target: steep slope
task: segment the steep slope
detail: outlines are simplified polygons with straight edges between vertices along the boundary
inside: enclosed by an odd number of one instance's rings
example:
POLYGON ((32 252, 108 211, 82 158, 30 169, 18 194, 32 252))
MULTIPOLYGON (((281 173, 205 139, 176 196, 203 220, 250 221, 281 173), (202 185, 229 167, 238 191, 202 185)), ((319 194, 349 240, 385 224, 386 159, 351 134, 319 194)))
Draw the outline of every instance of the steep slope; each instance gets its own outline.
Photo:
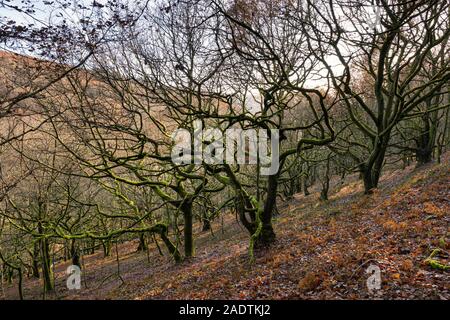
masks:
MULTIPOLYGON (((419 168, 409 167, 405 169, 388 172, 383 176, 380 189, 370 195, 363 195, 361 184, 354 175, 346 185, 334 180, 332 194, 327 202, 318 201, 318 191, 306 197, 298 195, 282 209, 274 224, 278 239, 275 245, 266 251, 256 253, 256 264, 250 264, 247 253, 248 241, 246 234, 231 215, 213 223, 213 233, 197 233, 197 250, 195 259, 176 265, 167 256, 161 257, 153 243, 148 256, 144 253, 135 253, 136 243, 130 242, 118 246, 120 278, 117 272, 118 263, 115 256, 103 259, 100 253, 84 258, 83 290, 69 292, 65 287, 65 263, 57 266, 57 295, 48 298, 81 299, 291 299, 450 299, 450 272, 438 268, 450 265, 448 253, 449 245, 450 208, 449 199, 450 172, 449 153, 440 164, 432 164, 419 168), (365 272, 370 265, 379 266, 381 273, 381 290, 368 291, 366 281, 370 275, 365 272), (425 260, 435 251, 433 267, 425 260)), ((39 281, 26 281, 25 294, 26 298, 41 298, 39 281)), ((11 287, 6 292, 7 299, 15 296, 15 288, 11 287)))

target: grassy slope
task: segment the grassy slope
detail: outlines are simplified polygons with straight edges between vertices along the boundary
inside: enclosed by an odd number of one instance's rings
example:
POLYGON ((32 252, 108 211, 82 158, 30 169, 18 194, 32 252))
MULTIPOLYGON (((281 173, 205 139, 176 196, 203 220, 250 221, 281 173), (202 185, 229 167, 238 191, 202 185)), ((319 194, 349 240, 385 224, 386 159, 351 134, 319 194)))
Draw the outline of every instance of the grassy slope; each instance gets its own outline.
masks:
MULTIPOLYGON (((119 245, 121 281, 117 274, 117 263, 114 256, 103 260, 100 252, 86 257, 83 290, 69 293, 65 285, 67 263, 56 266, 57 288, 56 295, 49 298, 82 299, 243 299, 365 299, 369 298, 396 299, 416 298, 425 299, 450 299, 450 272, 433 269, 423 262, 434 248, 443 249, 435 259, 448 266, 450 207, 449 199, 450 171, 449 154, 442 165, 433 164, 418 169, 410 168, 385 173, 380 184, 381 188, 371 195, 362 195, 362 187, 356 176, 349 177, 345 185, 333 180, 332 193, 328 202, 318 202, 318 191, 313 189, 311 196, 296 195, 292 201, 280 204, 281 214, 274 221, 277 238, 276 244, 264 252, 257 253, 255 265, 248 264, 248 237, 232 216, 213 224, 214 234, 198 232, 196 240, 197 250, 195 259, 176 265, 167 256, 161 257, 153 244, 148 257, 145 253, 134 253, 137 243, 132 242, 119 245), (375 292, 368 292, 366 285, 368 275, 364 272, 371 263, 381 267, 382 289, 375 292)), ((40 280, 27 280, 25 286, 25 298, 42 298, 40 280)), ((17 290, 13 287, 5 291, 6 298, 15 298, 17 290)))

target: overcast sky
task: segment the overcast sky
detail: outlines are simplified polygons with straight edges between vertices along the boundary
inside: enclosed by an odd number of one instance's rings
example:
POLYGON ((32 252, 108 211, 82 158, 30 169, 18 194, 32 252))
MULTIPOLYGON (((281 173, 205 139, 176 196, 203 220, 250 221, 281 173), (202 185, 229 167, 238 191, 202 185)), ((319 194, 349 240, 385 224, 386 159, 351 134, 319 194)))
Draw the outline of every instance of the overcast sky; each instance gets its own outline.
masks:
MULTIPOLYGON (((54 22, 65 18, 69 22, 77 23, 78 18, 83 14, 82 10, 76 7, 75 3, 88 5, 92 4, 93 0, 81 0, 73 1, 73 5, 66 9, 65 10, 60 7, 57 0, 27 0, 32 4, 35 11, 32 15, 28 15, 25 13, 21 13, 16 10, 6 8, 1 6, 2 0, 0 0, 0 17, 6 21, 11 20, 17 21, 18 23, 25 24, 33 24, 37 25, 41 24, 45 25, 50 21, 54 22)), ((12 0, 6 4, 10 6, 16 6, 20 8, 23 7, 23 0, 12 0)), ((97 3, 105 3, 107 0, 96 0, 97 3)))

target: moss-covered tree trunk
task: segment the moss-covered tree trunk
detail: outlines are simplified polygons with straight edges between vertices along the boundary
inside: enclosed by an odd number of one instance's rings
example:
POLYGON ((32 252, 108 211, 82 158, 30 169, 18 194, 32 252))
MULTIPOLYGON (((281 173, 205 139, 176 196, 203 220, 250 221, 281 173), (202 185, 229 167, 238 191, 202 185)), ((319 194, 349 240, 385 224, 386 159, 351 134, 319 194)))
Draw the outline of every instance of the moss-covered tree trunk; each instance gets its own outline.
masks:
POLYGON ((279 179, 279 173, 269 176, 268 180, 267 195, 262 213, 261 214, 261 231, 258 237, 255 242, 255 247, 265 247, 270 245, 275 241, 276 237, 272 224, 272 217, 276 208, 276 199, 279 179))
POLYGON ((46 292, 48 292, 53 291, 54 287, 53 274, 51 259, 49 247, 48 239, 44 238, 40 240, 41 251, 42 265, 42 271, 44 283, 44 288, 46 292))
POLYGON ((177 263, 181 262, 182 261, 182 257, 178 249, 170 240, 168 236, 168 230, 166 226, 162 226, 160 231, 159 232, 160 236, 167 248, 169 252, 177 263))

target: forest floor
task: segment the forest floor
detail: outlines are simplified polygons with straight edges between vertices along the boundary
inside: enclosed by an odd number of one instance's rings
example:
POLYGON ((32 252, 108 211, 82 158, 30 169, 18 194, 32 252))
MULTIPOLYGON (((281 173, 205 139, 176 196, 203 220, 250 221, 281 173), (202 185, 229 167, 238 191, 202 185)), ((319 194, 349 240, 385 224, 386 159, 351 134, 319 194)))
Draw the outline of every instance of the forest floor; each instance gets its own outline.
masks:
MULTIPOLYGON (((82 289, 69 291, 66 287, 68 261, 55 266, 56 292, 45 298, 52 299, 450 299, 450 271, 434 268, 425 262, 435 248, 440 250, 433 259, 445 266, 449 266, 450 230, 450 154, 447 152, 441 164, 431 164, 418 168, 412 165, 403 170, 386 171, 380 182, 380 188, 370 195, 364 195, 361 183, 354 174, 341 183, 337 177, 332 179, 329 201, 319 201, 319 186, 313 187, 309 196, 298 194, 291 200, 279 204, 280 214, 274 218, 274 228, 277 235, 277 242, 264 252, 255 252, 256 263, 250 264, 248 252, 249 236, 231 214, 212 223, 212 232, 200 232, 201 226, 196 225, 196 257, 176 265, 167 254, 161 256, 152 242, 148 252, 136 252, 137 242, 132 241, 118 245, 120 274, 114 246, 111 257, 103 258, 102 252, 83 257, 82 289), (369 291, 366 282, 370 274, 365 272, 370 265, 377 265, 381 271, 381 289, 369 291)), ((25 299, 43 299, 41 280, 25 279, 24 292, 25 299)), ((3 299, 17 299, 17 286, 13 284, 3 290, 3 299)))

